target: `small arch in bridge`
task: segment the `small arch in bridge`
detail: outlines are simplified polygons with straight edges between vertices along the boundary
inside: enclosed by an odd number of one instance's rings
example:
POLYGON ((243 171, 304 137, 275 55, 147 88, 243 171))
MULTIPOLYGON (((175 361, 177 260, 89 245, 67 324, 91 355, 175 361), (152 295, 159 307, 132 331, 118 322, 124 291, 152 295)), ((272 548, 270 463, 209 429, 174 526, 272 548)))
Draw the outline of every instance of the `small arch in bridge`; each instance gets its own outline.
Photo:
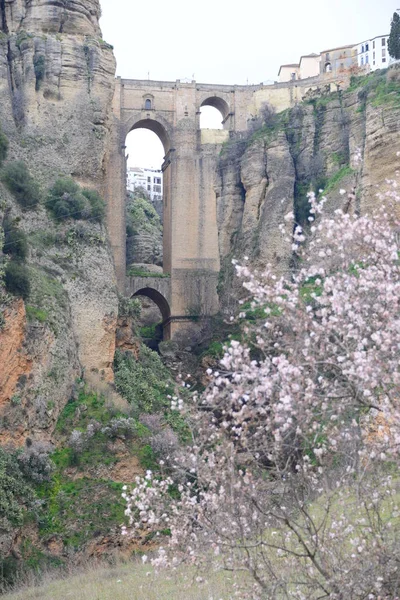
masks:
POLYGON ((201 102, 201 107, 206 106, 210 106, 215 108, 221 113, 223 121, 227 118, 230 112, 229 106, 224 99, 217 96, 210 96, 201 102))
POLYGON ((147 288, 142 288, 135 293, 132 297, 141 296, 145 296, 149 298, 157 305, 160 310, 162 316, 163 322, 170 318, 171 312, 168 301, 166 299, 161 293, 154 289, 149 287, 145 287, 147 288))

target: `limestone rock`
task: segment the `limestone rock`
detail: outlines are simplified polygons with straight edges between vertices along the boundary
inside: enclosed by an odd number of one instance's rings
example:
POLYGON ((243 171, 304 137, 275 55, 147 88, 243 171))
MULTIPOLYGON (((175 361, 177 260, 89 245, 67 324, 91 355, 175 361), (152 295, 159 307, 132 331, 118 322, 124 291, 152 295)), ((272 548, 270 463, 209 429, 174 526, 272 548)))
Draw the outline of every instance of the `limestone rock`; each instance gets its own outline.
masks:
MULTIPOLYGON (((9 139, 8 160, 23 160, 41 186, 43 198, 56 178, 70 176, 78 183, 97 190, 104 196, 107 158, 109 150, 111 107, 115 82, 115 61, 111 47, 102 40, 99 26, 100 6, 98 0, 5 0, 0 6, 0 126, 9 139)), ((114 267, 105 229, 97 223, 72 221, 60 223, 50 218, 43 207, 23 212, 5 188, 0 183, 0 195, 13 219, 18 217, 21 229, 28 235, 30 253, 28 263, 32 279, 32 297, 27 301, 43 311, 42 323, 31 313, 28 324, 22 316, 23 305, 10 316, 10 326, 14 331, 1 350, 9 355, 15 374, 8 382, 4 394, 6 420, 1 434, 4 442, 8 435, 50 438, 59 413, 72 393, 75 379, 84 373, 97 372, 104 380, 111 381, 118 307, 114 267), (21 404, 12 407, 10 399, 15 394, 21 397, 21 404), (22 352, 16 348, 22 343, 22 352)), ((0 207, 0 226, 4 214, 0 207)))

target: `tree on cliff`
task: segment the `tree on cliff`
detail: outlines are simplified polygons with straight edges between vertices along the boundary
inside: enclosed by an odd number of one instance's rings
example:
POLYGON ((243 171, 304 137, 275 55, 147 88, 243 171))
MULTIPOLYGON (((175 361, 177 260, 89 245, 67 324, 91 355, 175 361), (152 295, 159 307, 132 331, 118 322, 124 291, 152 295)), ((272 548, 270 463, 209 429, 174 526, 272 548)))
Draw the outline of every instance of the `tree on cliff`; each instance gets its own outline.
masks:
POLYGON ((398 12, 394 12, 391 22, 391 26, 390 33, 388 41, 388 51, 390 56, 395 59, 400 59, 400 16, 398 12))
POLYGON ((184 412, 193 432, 192 448, 176 459, 175 469, 161 477, 150 472, 136 480, 136 487, 125 495, 132 524, 140 530, 171 531, 166 548, 161 548, 153 564, 171 566, 187 563, 206 571, 212 566, 232 572, 238 598, 273 599, 396 600, 400 595, 400 484, 398 474, 400 463, 400 322, 399 198, 394 181, 392 189, 380 196, 375 212, 364 216, 352 215, 350 210, 337 210, 334 215, 323 216, 323 204, 310 195, 311 212, 309 240, 299 226, 293 227, 293 214, 288 214, 280 230, 293 244, 293 251, 299 255, 300 270, 290 276, 277 277, 269 264, 262 273, 235 265, 253 299, 253 307, 265 315, 255 326, 249 320, 244 329, 247 342, 232 341, 225 351, 218 373, 209 371, 210 385, 189 407, 175 399, 173 405, 184 412))

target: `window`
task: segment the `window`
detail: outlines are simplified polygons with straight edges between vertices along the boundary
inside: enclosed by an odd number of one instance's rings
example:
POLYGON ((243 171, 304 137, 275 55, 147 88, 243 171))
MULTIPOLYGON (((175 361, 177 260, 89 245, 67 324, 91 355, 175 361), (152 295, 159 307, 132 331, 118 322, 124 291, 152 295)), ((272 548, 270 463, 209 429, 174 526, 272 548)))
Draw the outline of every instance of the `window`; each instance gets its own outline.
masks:
POLYGON ((151 191, 151 185, 147 185, 147 190, 150 191, 151 191))
POLYGON ((386 56, 386 50, 384 47, 382 50, 382 58, 385 58, 386 56))
POLYGON ((151 100, 150 99, 146 99, 145 102, 145 108, 146 110, 150 110, 152 108, 151 104, 151 100))
POLYGON ((361 52, 364 53, 365 49, 363 44, 362 47, 361 52))
POLYGON ((160 177, 156 177, 155 179, 154 177, 154 183, 159 184, 161 184, 161 179, 160 177))
POLYGON ((382 38, 382 46, 386 46, 386 39, 384 38, 382 38))
POLYGON ((373 42, 373 49, 375 49, 375 39, 373 42))
POLYGON ((373 52, 373 59, 375 65, 375 52, 373 52))
POLYGON ((291 74, 291 80, 295 80, 296 78, 296 74, 297 73, 293 72, 291 74))
POLYGON ((150 183, 151 181, 151 177, 147 177, 147 182, 150 183))
POLYGON ((369 46, 368 42, 365 46, 365 51, 368 52, 369 50, 369 46))
POLYGON ((382 58, 382 63, 386 62, 386 58, 382 58))
POLYGON ((364 63, 364 58, 362 55, 361 60, 361 64, 363 67, 364 63))
POLYGON ((325 60, 328 61, 330 60, 330 55, 331 54, 327 53, 326 54, 325 60))
POLYGON ((365 60, 365 64, 368 64, 369 62, 369 57, 367 53, 365 60))

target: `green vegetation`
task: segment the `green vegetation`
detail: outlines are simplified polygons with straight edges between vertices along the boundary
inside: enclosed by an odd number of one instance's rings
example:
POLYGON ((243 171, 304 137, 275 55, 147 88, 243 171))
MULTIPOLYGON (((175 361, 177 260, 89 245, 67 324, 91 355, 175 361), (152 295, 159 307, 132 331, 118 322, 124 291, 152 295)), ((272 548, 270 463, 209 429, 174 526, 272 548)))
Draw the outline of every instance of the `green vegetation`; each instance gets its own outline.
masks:
POLYGON ((25 587, 21 590, 4 595, 4 600, 65 600, 69 598, 76 600, 137 600, 206 600, 223 598, 227 600, 232 597, 231 584, 231 578, 222 573, 210 574, 206 582, 195 582, 196 572, 187 569, 179 570, 174 577, 164 576, 162 571, 158 576, 148 564, 141 564, 141 560, 134 563, 122 564, 113 567, 107 566, 98 566, 89 568, 78 574, 67 577, 56 579, 50 576, 49 580, 39 586, 25 587))
POLYGON ((147 326, 143 326, 139 328, 139 333, 142 338, 153 338, 156 336, 156 332, 157 326, 160 324, 154 323, 151 325, 147 326))
POLYGON ((26 209, 33 208, 40 202, 40 193, 39 186, 32 177, 25 163, 21 161, 14 161, 5 165, 1 177, 3 182, 14 196, 21 207, 26 209))
POLYGON ((35 87, 36 91, 40 90, 41 83, 45 77, 45 56, 42 54, 35 54, 33 58, 34 70, 36 79, 36 83, 35 87))
POLYGON ((10 255, 17 260, 22 261, 26 259, 28 252, 28 244, 26 235, 23 231, 19 229, 17 220, 13 220, 6 218, 3 223, 4 233, 5 234, 4 241, 3 252, 10 255))
POLYGON ((31 289, 31 285, 29 271, 26 265, 20 263, 12 259, 7 265, 5 271, 5 285, 8 292, 16 296, 21 296, 24 300, 29 297, 31 289))
POLYGON ((400 107, 400 72, 394 69, 389 71, 387 79, 382 81, 377 85, 375 89, 375 93, 371 95, 371 102, 372 106, 376 107, 386 105, 392 105, 400 107), (398 79, 392 80, 389 79, 389 75, 393 72, 393 74, 398 74, 398 79))
POLYGON ((51 212, 52 216, 58 220, 65 220, 71 218, 78 220, 81 219, 88 219, 100 222, 103 220, 105 212, 105 206, 104 202, 96 191, 87 189, 81 189, 77 183, 71 178, 66 178, 57 180, 49 191, 45 204, 47 209, 51 212))
POLYGON ((89 200, 91 208, 91 220, 98 222, 102 222, 105 216, 105 212, 106 206, 104 201, 101 197, 96 190, 85 188, 82 189, 82 194, 89 200))
POLYGON ((127 208, 127 233, 128 237, 144 231, 151 232, 155 230, 163 230, 159 216, 154 207, 147 197, 145 191, 137 190, 134 194, 132 194, 131 199, 128 203, 127 208))
POLYGON ((6 159, 9 145, 8 139, 4 133, 0 130, 0 166, 1 166, 5 159, 6 159))
POLYGON ((26 312, 28 320, 29 321, 37 321, 41 323, 45 323, 47 321, 48 317, 48 313, 44 310, 28 305, 26 307, 26 312))
POLYGON ((141 311, 141 304, 139 298, 128 298, 120 295, 119 301, 118 314, 121 317, 130 317, 136 319, 140 317, 141 311))
POLYGON ((155 272, 149 271, 144 268, 134 267, 136 266, 131 266, 128 270, 127 274, 130 276, 135 277, 149 277, 154 278, 152 277, 161 278, 169 278, 171 274, 167 273, 159 272, 155 272))
POLYGON ((124 354, 117 351, 115 358, 115 384, 117 389, 126 400, 132 405, 133 413, 137 416, 142 413, 149 413, 162 412, 169 408, 170 403, 167 397, 173 392, 173 388, 169 373, 157 354, 144 346, 141 346, 139 360, 137 360, 129 353, 124 354))
POLYGON ((324 189, 324 194, 328 194, 330 192, 339 184, 341 180, 348 176, 353 175, 354 171, 350 166, 344 166, 338 170, 335 174, 331 176, 331 178, 327 180, 324 189))
POLYGON ((41 536, 45 537, 57 534, 61 536, 64 544, 77 550, 96 535, 109 535, 111 529, 125 522, 124 510, 125 506, 121 497, 122 485, 111 481, 82 478, 74 481, 64 477, 57 473, 50 483, 42 484, 37 491, 43 503, 39 521, 39 531, 41 536))
POLYGON ((27 506, 32 508, 34 497, 33 490, 26 482, 20 469, 18 463, 13 455, 8 453, 0 446, 0 515, 2 530, 8 533, 14 526, 22 524, 27 514, 27 506))
POLYGON ((395 59, 400 59, 400 15, 396 10, 393 14, 391 22, 391 26, 390 33, 388 41, 388 51, 390 56, 395 59))

